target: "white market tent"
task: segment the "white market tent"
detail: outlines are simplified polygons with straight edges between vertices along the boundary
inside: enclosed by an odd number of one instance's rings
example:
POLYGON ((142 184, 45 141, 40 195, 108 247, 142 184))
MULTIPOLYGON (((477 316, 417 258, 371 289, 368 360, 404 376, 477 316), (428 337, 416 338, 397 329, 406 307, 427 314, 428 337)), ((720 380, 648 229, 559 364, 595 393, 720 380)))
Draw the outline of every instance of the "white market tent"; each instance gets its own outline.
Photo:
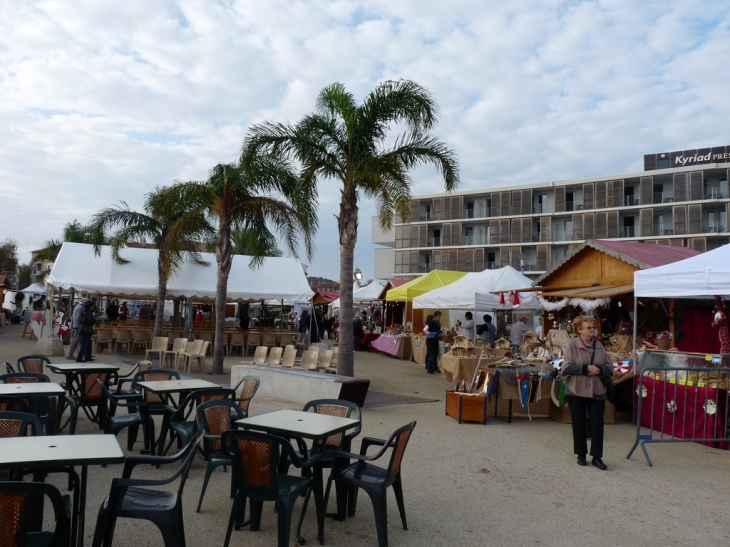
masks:
MULTIPOLYGON (((531 286, 532 280, 510 266, 506 266, 502 268, 468 273, 460 279, 450 284, 432 290, 413 299, 413 307, 423 309, 480 310, 492 310, 506 307, 499 304, 499 296, 491 293, 497 291, 505 292, 531 286)), ((540 309, 533 292, 520 293, 520 307, 528 309, 540 309)))
MULTIPOLYGON (((375 300, 379 300, 385 286, 376 281, 372 281, 371 283, 353 292, 353 303, 368 302, 375 300)), ((340 299, 338 298, 329 304, 331 310, 339 309, 340 305, 340 299)))
POLYGON ((23 289, 19 291, 26 294, 39 295, 45 295, 47 291, 43 286, 38 283, 34 283, 23 289))
POLYGON ((704 297, 723 296, 727 299, 730 294, 730 244, 677 262, 644 270, 637 270, 634 274, 634 293, 636 297, 695 298, 704 297))
MULTIPOLYGON (((119 253, 129 263, 120 265, 111 258, 111 247, 102 246, 100 255, 96 256, 92 245, 65 242, 47 279, 49 284, 61 288, 122 297, 155 299, 157 295, 157 249, 125 248, 119 253)), ((261 267, 249 268, 250 257, 235 254, 229 278, 227 294, 228 301, 249 302, 271 299, 283 300, 308 300, 313 294, 300 263, 296 258, 266 257, 261 267)), ((192 297, 198 299, 215 299, 217 278, 215 254, 201 253, 201 258, 210 264, 206 266, 185 261, 170 278, 167 285, 167 297, 192 297)))

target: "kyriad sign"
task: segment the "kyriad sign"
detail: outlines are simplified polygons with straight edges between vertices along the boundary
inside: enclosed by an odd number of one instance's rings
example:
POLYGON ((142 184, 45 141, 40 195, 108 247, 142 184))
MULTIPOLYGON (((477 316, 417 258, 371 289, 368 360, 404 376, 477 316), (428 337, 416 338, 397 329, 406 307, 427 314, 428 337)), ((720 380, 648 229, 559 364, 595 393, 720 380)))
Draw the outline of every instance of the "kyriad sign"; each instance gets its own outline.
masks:
POLYGON ((718 153, 708 152, 705 154, 695 154, 690 156, 686 155, 682 152, 674 154, 671 155, 672 161, 672 167, 679 167, 689 165, 705 163, 723 163, 730 160, 730 153, 726 152, 718 153))
POLYGON ((730 162, 730 146, 720 146, 708 148, 650 154, 644 156, 644 166, 645 170, 665 169, 701 165, 699 164, 722 163, 726 163, 730 162))

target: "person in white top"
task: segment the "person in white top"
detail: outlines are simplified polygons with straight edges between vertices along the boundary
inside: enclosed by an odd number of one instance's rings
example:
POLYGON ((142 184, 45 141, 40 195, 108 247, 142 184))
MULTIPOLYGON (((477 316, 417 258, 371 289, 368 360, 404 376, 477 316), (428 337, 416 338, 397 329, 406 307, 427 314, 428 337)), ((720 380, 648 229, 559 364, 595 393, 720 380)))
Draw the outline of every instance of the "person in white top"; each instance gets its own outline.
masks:
POLYGON ((510 332, 509 339, 512 344, 519 346, 522 342, 522 338, 525 333, 531 330, 527 325, 527 318, 523 316, 517 321, 512 325, 510 332))
POLYGON ((473 314, 470 312, 465 312, 465 319, 463 322, 459 322, 459 332, 463 335, 470 339, 473 344, 475 341, 475 324, 473 318, 473 314))

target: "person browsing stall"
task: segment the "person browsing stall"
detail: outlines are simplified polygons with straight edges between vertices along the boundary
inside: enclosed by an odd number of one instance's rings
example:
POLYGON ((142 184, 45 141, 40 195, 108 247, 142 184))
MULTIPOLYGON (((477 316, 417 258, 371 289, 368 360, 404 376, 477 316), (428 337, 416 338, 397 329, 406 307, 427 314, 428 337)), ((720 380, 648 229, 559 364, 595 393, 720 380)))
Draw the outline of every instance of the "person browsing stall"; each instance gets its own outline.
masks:
POLYGON ((496 339, 496 326, 493 324, 491 315, 485 314, 483 317, 484 323, 478 327, 479 339, 484 341, 494 347, 496 339))
POLYGON ((441 312, 437 311, 433 314, 433 318, 427 324, 427 332, 424 328, 424 333, 426 336, 426 367, 428 374, 433 374, 441 371, 438 367, 439 347, 439 335, 441 331, 441 326, 440 322, 441 312))
POLYGON ((459 322, 459 332, 464 336, 466 336, 473 344, 475 341, 475 326, 473 318, 473 314, 470 312, 465 312, 465 319, 463 322, 459 322))
POLYGON ((572 421, 573 445, 578 465, 586 466, 587 443, 586 412, 588 412, 591 432, 591 447, 592 465, 602 470, 606 470, 607 466, 602 460, 603 455, 604 425, 603 419, 606 402, 606 388, 600 377, 610 377, 613 373, 612 361, 603 345, 595 337, 596 329, 593 318, 581 315, 572 321, 572 329, 579 335, 569 341, 564 348, 564 358, 561 373, 566 382, 566 395, 572 421))

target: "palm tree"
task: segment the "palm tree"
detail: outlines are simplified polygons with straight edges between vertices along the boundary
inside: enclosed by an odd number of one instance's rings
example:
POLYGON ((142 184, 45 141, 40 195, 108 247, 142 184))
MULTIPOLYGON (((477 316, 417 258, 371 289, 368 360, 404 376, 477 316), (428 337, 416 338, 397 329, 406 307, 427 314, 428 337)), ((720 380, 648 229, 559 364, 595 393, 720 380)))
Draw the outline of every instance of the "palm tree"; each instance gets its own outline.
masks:
POLYGON ((443 177, 447 192, 455 189, 459 183, 458 165, 453 153, 445 144, 429 134, 437 120, 437 107, 433 98, 427 90, 411 81, 400 80, 381 83, 369 94, 361 105, 357 105, 353 96, 338 82, 323 89, 318 96, 316 112, 305 116, 296 126, 267 122, 252 127, 242 153, 243 158, 262 153, 293 158, 301 164, 301 178, 309 185, 320 180, 333 179, 341 184, 340 212, 337 218, 340 244, 340 299, 340 356, 337 373, 350 376, 354 375, 354 363, 352 331, 353 297, 353 260, 357 237, 359 195, 375 199, 380 226, 385 229, 392 228, 395 213, 404 221, 410 214, 412 181, 408 171, 421 164, 432 163, 443 177), (407 130, 393 139, 390 130, 394 124, 407 126, 407 130))
POLYGON ((279 257, 283 256, 283 252, 278 248, 278 243, 273 233, 267 235, 271 237, 267 240, 262 237, 266 234, 260 234, 251 228, 238 228, 231 231, 232 254, 238 255, 272 257, 279 257))
MULTIPOLYGON (((74 221, 66 224, 63 230, 62 240, 52 239, 45 242, 42 248, 35 253, 34 260, 38 262, 55 262, 62 247, 64 242, 81 243, 99 245, 106 244, 107 240, 104 232, 91 224, 84 226, 75 219, 74 221)), ((42 281, 49 271, 41 271, 36 276, 38 280, 42 281)))
MULTIPOLYGON (((147 194, 143 212, 132 211, 124 201, 120 205, 103 209, 94 215, 92 225, 100 230, 109 229, 117 229, 110 240, 113 259, 120 264, 129 263, 120 254, 121 249, 125 247, 128 242, 153 243, 158 252, 157 272, 158 276, 158 287, 154 331, 154 336, 161 336, 164 322, 164 307, 167 294, 167 284, 170 277, 181 264, 186 256, 197 263, 206 264, 200 257, 200 244, 211 237, 213 229, 203 217, 185 216, 186 225, 184 232, 177 229, 181 218, 189 212, 186 202, 174 202, 165 207, 155 207, 156 196, 163 190, 156 188, 147 194)), ((95 245, 95 253, 100 255, 100 245, 95 245)))
POLYGON ((181 183, 166 189, 159 196, 159 205, 164 206, 177 202, 191 203, 190 216, 206 215, 216 220, 215 250, 217 265, 217 279, 215 312, 216 326, 213 355, 213 374, 222 374, 225 343, 223 332, 228 281, 233 257, 231 233, 233 229, 240 228, 257 235, 262 244, 252 245, 250 267, 260 266, 265 258, 260 249, 268 247, 270 242, 275 240, 274 231, 279 234, 288 250, 295 254, 302 234, 307 254, 310 257, 313 250, 312 238, 317 229, 317 218, 315 212, 316 194, 312 189, 300 183, 288 161, 260 155, 250 155, 247 159, 236 164, 218 164, 211 170, 209 178, 205 183, 197 182, 181 183))

